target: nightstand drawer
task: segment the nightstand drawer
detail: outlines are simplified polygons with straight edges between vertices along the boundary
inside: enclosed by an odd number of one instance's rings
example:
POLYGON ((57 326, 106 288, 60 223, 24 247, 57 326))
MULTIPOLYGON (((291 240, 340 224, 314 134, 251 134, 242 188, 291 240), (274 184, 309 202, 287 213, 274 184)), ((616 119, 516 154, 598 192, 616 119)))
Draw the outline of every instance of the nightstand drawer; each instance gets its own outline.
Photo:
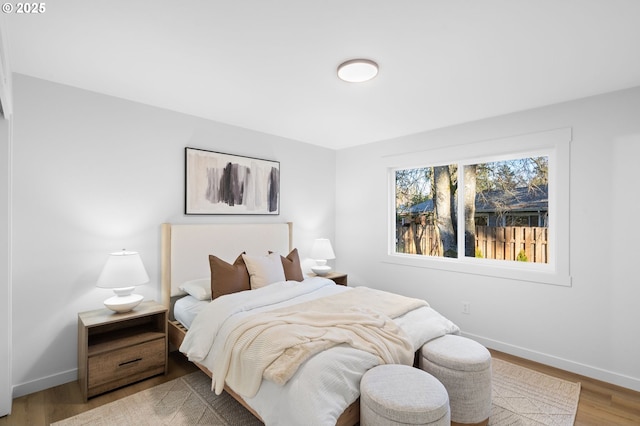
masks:
POLYGON ((90 396, 120 386, 119 381, 124 378, 123 384, 164 372, 165 367, 166 347, 165 337, 155 340, 89 357, 88 362, 88 386, 90 396))

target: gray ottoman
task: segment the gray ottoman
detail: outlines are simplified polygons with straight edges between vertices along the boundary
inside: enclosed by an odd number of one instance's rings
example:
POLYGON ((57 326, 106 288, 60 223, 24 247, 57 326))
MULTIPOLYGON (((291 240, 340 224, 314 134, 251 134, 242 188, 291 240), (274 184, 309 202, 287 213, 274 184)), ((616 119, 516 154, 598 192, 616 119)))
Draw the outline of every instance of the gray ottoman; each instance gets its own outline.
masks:
POLYGON ((456 335, 446 335, 428 342, 421 348, 419 364, 421 368, 436 377, 445 387, 449 395, 452 425, 458 424, 467 425, 486 425, 491 411, 491 356, 489 351, 482 345, 470 339, 456 335))
POLYGON ((410 366, 385 364, 375 367, 365 373, 362 378, 360 386, 361 395, 360 400, 360 426, 426 425, 449 426, 450 422, 448 396, 445 388, 436 378, 421 370, 410 366))

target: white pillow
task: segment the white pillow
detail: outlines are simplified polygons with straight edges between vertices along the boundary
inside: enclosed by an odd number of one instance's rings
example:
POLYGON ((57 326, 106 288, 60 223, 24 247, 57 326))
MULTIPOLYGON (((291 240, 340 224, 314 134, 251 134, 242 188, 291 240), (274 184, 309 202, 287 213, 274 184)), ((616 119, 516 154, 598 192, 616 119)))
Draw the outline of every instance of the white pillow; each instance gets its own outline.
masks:
POLYGON ((196 298, 199 300, 212 300, 211 283, 210 278, 202 278, 189 281, 182 284, 179 288, 183 291, 196 298))
POLYGON ((251 288, 254 289, 260 288, 276 282, 285 281, 284 269, 281 260, 280 254, 276 253, 272 253, 266 256, 253 256, 245 254, 242 255, 249 274, 251 288))

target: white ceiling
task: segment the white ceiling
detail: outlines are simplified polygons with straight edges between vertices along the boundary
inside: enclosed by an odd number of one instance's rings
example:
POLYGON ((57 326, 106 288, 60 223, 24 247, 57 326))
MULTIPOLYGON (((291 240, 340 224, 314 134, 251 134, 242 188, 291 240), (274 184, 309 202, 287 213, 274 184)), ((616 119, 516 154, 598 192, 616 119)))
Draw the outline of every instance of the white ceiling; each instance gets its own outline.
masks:
POLYGON ((640 1, 632 0, 258 0, 55 0, 46 2, 45 14, 5 14, 11 70, 19 73, 301 141, 337 149, 640 85, 640 1), (364 84, 349 84, 336 79, 336 68, 342 61, 358 57, 371 58, 380 64, 379 76, 364 84))

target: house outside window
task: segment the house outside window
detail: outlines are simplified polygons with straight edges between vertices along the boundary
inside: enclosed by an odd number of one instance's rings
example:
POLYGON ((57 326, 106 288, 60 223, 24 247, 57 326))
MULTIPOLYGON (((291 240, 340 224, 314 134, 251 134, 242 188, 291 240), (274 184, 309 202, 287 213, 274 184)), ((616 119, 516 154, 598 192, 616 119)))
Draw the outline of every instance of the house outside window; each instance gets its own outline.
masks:
POLYGON ((391 195, 389 249, 385 261, 395 263, 562 285, 570 285, 568 250, 569 164, 570 128, 469 145, 398 155, 388 159, 388 172, 391 195))

